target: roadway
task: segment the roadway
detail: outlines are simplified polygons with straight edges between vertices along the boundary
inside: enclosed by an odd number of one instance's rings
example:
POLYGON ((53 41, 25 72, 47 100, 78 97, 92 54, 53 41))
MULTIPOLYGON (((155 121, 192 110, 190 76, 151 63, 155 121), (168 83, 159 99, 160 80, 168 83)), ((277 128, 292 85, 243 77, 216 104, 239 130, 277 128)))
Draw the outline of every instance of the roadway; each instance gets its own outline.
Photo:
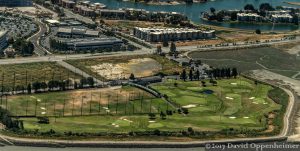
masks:
POLYGON ((39 27, 39 31, 27 39, 27 40, 32 42, 34 46, 34 52, 39 56, 44 56, 48 54, 51 54, 51 52, 50 52, 40 45, 40 38, 44 35, 46 34, 47 30, 47 26, 43 23, 37 19, 34 20, 34 21, 39 27))

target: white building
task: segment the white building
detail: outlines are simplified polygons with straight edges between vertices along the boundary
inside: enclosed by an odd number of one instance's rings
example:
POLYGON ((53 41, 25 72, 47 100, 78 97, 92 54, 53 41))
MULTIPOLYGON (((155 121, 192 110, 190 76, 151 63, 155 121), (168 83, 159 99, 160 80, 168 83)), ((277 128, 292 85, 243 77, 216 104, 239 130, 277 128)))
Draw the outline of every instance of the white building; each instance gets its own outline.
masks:
POLYGON ((289 14, 280 14, 276 15, 272 15, 271 17, 271 21, 274 22, 288 23, 292 23, 293 21, 293 17, 289 14))
POLYGON ((93 37, 99 37, 99 31, 95 30, 84 29, 80 28, 68 28, 60 27, 60 29, 59 27, 56 35, 59 37, 66 38, 76 38, 93 37))
POLYGON ((262 16, 259 15, 254 13, 237 13, 237 20, 240 21, 248 21, 246 22, 253 21, 262 21, 262 16))
POLYGON ((9 32, 5 31, 0 31, 0 51, 3 51, 4 48, 7 47, 8 44, 7 39, 7 33, 9 32))

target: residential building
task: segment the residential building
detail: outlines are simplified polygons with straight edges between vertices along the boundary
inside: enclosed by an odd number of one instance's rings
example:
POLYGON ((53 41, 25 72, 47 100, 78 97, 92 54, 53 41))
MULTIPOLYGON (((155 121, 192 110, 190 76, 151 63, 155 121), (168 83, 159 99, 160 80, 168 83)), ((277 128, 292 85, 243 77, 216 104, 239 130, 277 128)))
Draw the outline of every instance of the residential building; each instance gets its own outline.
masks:
POLYGON ((140 39, 150 42, 154 42, 173 41, 187 40, 206 39, 215 38, 215 32, 214 30, 206 31, 199 30, 187 28, 143 28, 135 27, 133 32, 134 36, 140 39))
POLYGON ((7 40, 7 36, 8 32, 6 31, 0 31, 0 51, 2 52, 4 48, 6 48, 8 44, 7 40))
POLYGON ((272 15, 271 18, 272 23, 273 22, 288 23, 292 23, 293 21, 293 17, 289 14, 280 14, 276 15, 272 15))
POLYGON ((83 16, 86 16, 91 17, 96 15, 94 14, 96 14, 94 10, 89 8, 90 7, 80 5, 76 5, 74 8, 74 12, 75 12, 83 16))
POLYGON ((263 20, 263 17, 255 13, 237 13, 237 20, 243 22, 243 21, 248 22, 259 22, 263 20))
POLYGON ((71 0, 59 0, 59 5, 65 8, 68 8, 73 9, 75 7, 76 3, 75 1, 71 0))

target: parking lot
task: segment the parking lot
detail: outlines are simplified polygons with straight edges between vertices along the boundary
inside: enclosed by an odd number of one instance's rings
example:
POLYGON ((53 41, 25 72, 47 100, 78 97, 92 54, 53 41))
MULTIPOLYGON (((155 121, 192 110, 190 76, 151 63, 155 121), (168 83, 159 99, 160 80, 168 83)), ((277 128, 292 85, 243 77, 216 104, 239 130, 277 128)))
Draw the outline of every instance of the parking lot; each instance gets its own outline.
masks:
POLYGON ((22 37, 26 38, 30 36, 35 32, 39 29, 38 28, 31 19, 28 18, 17 14, 13 15, 14 14, 0 12, 0 30, 6 30, 10 31, 8 33, 9 37, 17 38, 22 37))

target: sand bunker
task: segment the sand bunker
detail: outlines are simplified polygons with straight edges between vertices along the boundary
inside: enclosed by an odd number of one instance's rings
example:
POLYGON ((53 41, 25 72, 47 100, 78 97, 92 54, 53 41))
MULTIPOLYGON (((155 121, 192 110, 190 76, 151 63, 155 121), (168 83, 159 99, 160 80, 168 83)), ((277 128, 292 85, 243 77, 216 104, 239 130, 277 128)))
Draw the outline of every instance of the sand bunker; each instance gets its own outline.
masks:
POLYGON ((47 113, 45 112, 41 112, 42 115, 43 113, 43 115, 47 113))
POLYGON ((193 104, 189 104, 189 105, 182 106, 182 108, 193 108, 197 106, 193 104))
POLYGON ((132 122, 134 121, 132 121, 127 119, 123 119, 123 120, 131 123, 132 122))
POLYGON ((232 116, 233 117, 228 117, 231 119, 236 119, 236 117, 232 116))
POLYGON ((250 117, 244 117, 242 118, 248 119, 250 117))
POLYGON ((260 104, 257 102, 251 102, 254 104, 260 104))
POLYGON ((252 100, 256 98, 255 97, 251 97, 248 99, 252 100))
POLYGON ((149 58, 144 58, 140 59, 132 59, 127 63, 120 63, 116 64, 110 63, 103 63, 96 65, 88 67, 89 68, 94 72, 103 77, 110 80, 115 79, 128 79, 131 73, 132 73, 137 77, 141 77, 150 76, 160 71, 162 68, 161 64, 159 64, 156 60, 149 58))
POLYGON ((237 85, 237 83, 231 83, 231 85, 237 85))
POLYGON ((233 98, 231 97, 225 97, 226 99, 233 100, 233 98))
POLYGON ((43 107, 41 107, 42 110, 47 110, 43 107))
POLYGON ((155 123, 155 121, 147 121, 150 123, 155 123))

